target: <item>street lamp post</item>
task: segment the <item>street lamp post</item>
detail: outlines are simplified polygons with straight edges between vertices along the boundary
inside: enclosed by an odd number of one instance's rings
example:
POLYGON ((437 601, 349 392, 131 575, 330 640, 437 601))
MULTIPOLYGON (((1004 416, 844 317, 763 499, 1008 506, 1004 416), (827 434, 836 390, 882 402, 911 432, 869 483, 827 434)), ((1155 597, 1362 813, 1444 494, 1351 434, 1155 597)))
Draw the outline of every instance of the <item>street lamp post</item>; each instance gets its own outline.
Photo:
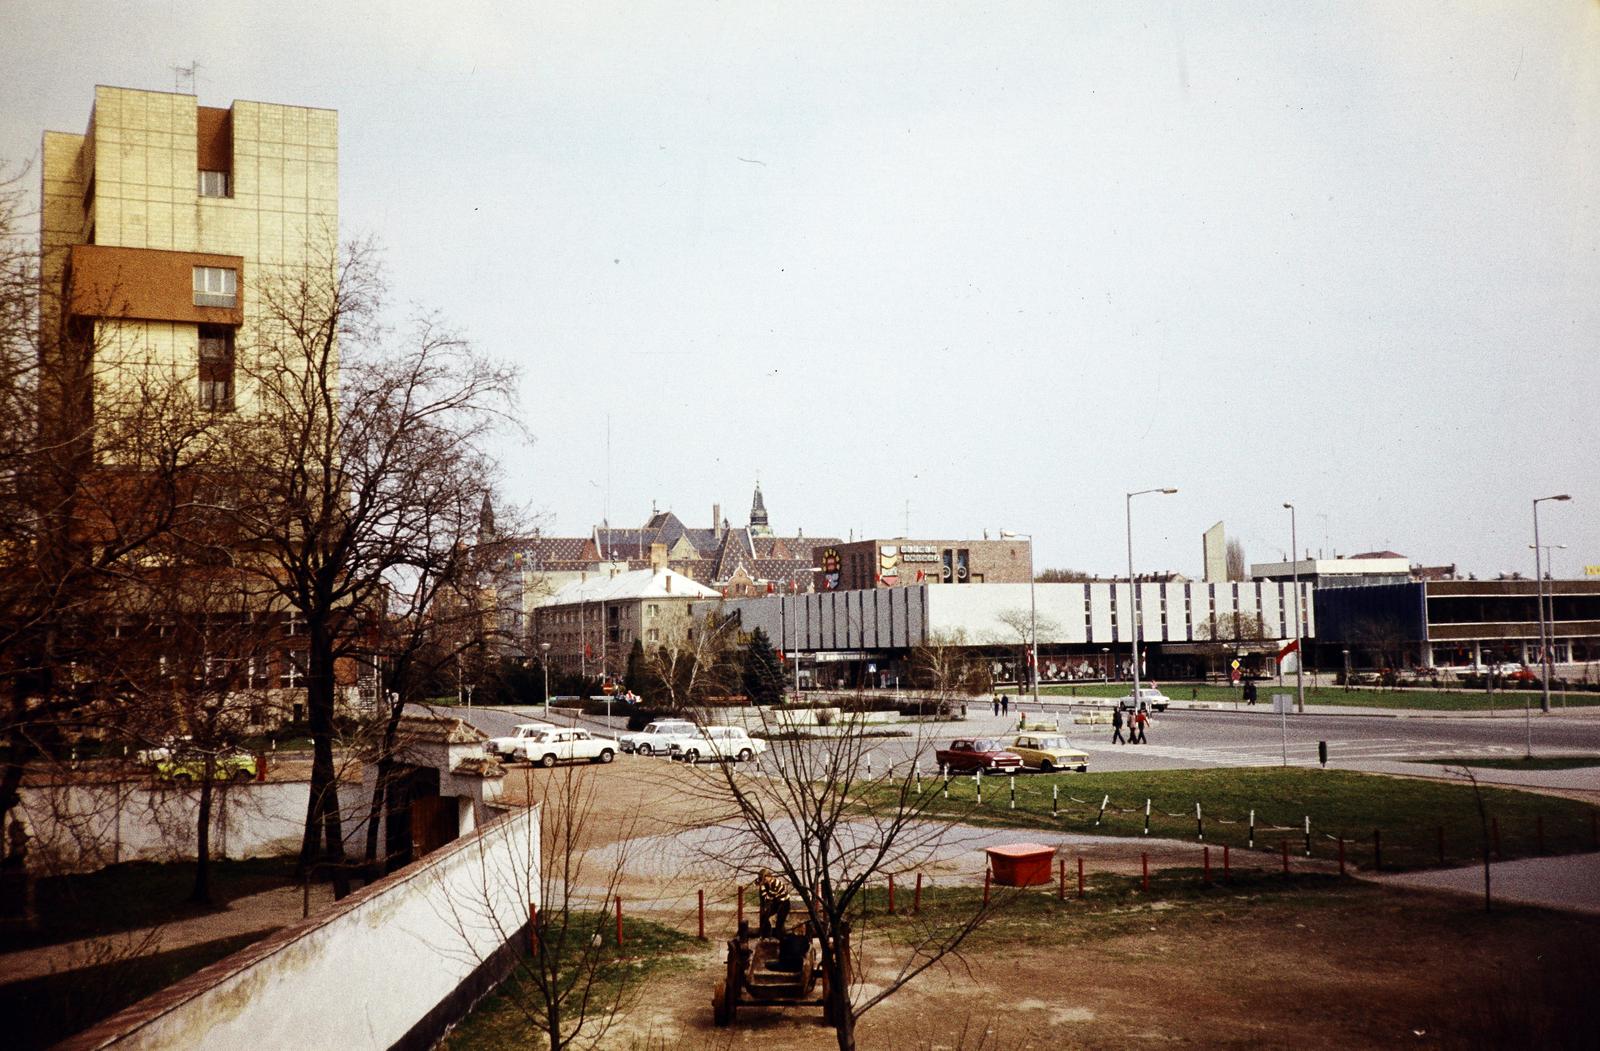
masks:
POLYGON ((1542 689, 1541 711, 1547 713, 1551 710, 1550 689, 1550 678, 1553 671, 1546 629, 1544 604, 1543 572, 1540 546, 1538 506, 1542 501, 1570 501, 1570 494, 1559 494, 1547 497, 1532 500, 1536 565, 1537 612, 1540 637, 1541 661, 1543 672, 1541 685, 1542 689))
POLYGON ((1029 540, 1030 629, 1032 695, 1036 708, 1039 706, 1039 663, 1037 641, 1037 619, 1034 558, 1032 544, 1034 535, 1002 530, 1000 534, 1002 539, 1015 539, 1020 538, 1029 540))
POLYGON ((552 645, 546 641, 539 644, 541 652, 541 661, 543 670, 544 686, 544 714, 548 718, 550 705, 548 655, 552 645))
POLYGON ((1126 494, 1125 511, 1128 563, 1132 616, 1130 633, 1131 639, 1134 686, 1132 697, 1134 709, 1137 710, 1140 701, 1141 673, 1139 650, 1140 616, 1138 590, 1134 574, 1131 520, 1131 501, 1135 496, 1153 493, 1168 495, 1178 493, 1176 488, 1167 487, 1134 491, 1126 494))
POLYGON ((1304 655, 1301 618, 1302 606, 1298 575, 1298 556, 1296 518, 1296 511, 1293 503, 1285 502, 1282 506, 1291 511, 1291 558, 1295 637, 1297 713, 1304 714, 1304 696, 1303 677, 1304 655))

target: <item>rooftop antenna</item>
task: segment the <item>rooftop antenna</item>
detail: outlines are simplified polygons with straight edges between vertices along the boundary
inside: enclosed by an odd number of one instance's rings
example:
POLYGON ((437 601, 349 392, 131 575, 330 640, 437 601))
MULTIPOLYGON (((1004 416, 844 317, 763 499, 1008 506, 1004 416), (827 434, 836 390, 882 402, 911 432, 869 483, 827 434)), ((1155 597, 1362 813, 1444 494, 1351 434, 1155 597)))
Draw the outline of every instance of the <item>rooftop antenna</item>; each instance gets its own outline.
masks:
POLYGON ((198 72, 202 67, 198 60, 192 60, 188 66, 178 66, 170 67, 174 73, 174 93, 183 93, 183 82, 187 81, 189 89, 188 94, 198 94, 197 85, 198 72))

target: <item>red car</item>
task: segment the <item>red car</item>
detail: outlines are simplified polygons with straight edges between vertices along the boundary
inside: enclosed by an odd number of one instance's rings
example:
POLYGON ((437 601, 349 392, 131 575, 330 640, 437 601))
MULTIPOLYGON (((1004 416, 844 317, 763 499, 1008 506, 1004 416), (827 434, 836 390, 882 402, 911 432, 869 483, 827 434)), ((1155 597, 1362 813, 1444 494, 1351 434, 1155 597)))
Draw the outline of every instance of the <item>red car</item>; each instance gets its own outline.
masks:
POLYGON ((998 741, 993 739, 954 739, 948 748, 935 750, 936 763, 952 772, 969 772, 976 771, 1014 773, 1022 767, 1022 757, 1016 753, 1008 750, 998 741))

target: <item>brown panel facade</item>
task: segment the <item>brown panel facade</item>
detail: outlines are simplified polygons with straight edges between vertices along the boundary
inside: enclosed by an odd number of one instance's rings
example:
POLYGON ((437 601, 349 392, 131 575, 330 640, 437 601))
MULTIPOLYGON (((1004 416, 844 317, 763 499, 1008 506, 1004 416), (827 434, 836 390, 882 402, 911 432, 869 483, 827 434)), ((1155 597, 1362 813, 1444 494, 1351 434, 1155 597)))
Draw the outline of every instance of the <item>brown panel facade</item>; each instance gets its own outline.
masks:
POLYGON ((69 311, 73 316, 188 322, 237 326, 242 323, 245 279, 242 257, 238 256, 91 245, 73 245, 69 265, 69 311), (237 272, 238 292, 234 307, 195 306, 193 293, 194 267, 230 268, 237 272))
POLYGON ((205 171, 232 171, 232 146, 231 109, 199 106, 197 110, 197 169, 205 171))

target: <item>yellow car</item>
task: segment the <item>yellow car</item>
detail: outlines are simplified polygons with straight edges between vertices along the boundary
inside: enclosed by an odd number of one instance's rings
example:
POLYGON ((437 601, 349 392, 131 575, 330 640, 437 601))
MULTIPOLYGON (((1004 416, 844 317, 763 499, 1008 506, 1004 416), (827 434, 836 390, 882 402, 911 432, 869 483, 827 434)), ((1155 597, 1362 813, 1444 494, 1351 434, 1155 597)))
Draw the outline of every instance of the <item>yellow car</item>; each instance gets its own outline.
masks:
POLYGON ((1063 735, 1049 733, 1018 734, 1010 746, 1010 750, 1021 756, 1024 766, 1045 773, 1061 770, 1074 770, 1087 773, 1089 757, 1087 753, 1071 745, 1063 735))

